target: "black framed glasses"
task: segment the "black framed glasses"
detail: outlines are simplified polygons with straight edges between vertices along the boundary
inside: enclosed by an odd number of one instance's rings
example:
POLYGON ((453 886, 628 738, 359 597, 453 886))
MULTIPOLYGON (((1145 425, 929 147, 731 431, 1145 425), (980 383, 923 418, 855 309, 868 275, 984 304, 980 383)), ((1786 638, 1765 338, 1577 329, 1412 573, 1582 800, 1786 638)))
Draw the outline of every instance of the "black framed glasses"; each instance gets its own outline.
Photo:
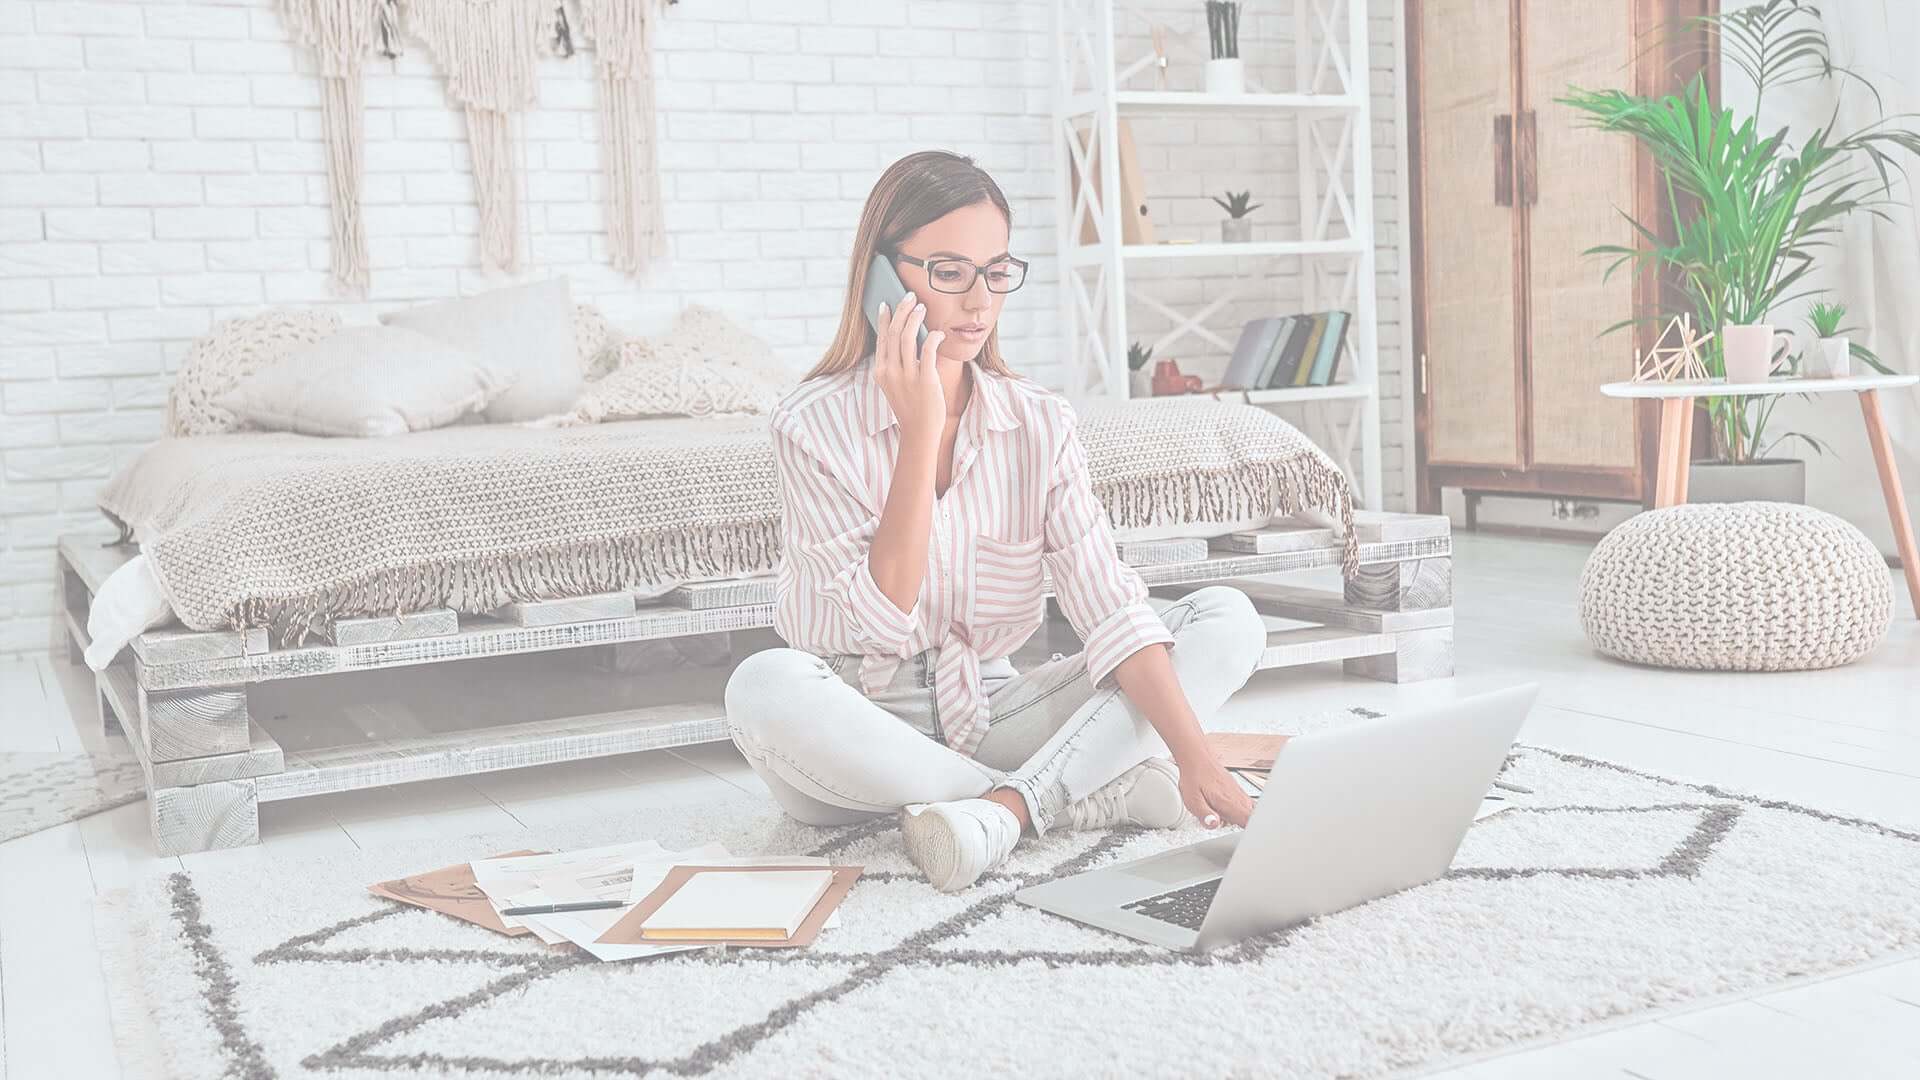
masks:
POLYGON ((944 256, 922 259, 895 250, 892 257, 926 269, 931 288, 941 292, 959 294, 970 290, 979 276, 985 275, 989 292, 1004 294, 1018 289, 1024 284, 1028 263, 1011 255, 1003 255, 982 266, 961 258, 944 256))

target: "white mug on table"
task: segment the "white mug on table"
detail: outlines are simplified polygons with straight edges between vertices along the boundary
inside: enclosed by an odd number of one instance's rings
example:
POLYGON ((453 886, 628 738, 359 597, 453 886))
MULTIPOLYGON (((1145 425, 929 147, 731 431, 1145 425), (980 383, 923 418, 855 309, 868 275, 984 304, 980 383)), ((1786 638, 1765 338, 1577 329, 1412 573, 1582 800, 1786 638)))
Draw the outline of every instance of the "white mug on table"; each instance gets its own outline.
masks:
POLYGON ((1721 334, 1726 378, 1729 383, 1754 383, 1766 381, 1784 358, 1791 341, 1785 333, 1776 333, 1772 324, 1729 324, 1722 327, 1721 334))

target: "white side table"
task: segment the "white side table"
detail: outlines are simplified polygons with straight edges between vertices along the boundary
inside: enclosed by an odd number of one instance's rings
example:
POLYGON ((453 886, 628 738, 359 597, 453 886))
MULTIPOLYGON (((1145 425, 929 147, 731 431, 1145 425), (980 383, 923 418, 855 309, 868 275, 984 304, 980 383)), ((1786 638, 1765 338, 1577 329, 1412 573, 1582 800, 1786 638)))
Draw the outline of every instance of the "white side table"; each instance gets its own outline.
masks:
POLYGON ((1654 506, 1663 507, 1686 502, 1691 449, 1692 408, 1695 397, 1748 396, 1850 392, 1859 394, 1868 439, 1873 451, 1906 583, 1916 612, 1920 614, 1920 559, 1879 403, 1879 390, 1911 387, 1920 381, 1920 375, 1904 374, 1887 375, 1875 374, 1832 378, 1778 378, 1760 382, 1729 384, 1723 379, 1675 381, 1617 382, 1601 386, 1606 397, 1661 400, 1661 411, 1654 506))

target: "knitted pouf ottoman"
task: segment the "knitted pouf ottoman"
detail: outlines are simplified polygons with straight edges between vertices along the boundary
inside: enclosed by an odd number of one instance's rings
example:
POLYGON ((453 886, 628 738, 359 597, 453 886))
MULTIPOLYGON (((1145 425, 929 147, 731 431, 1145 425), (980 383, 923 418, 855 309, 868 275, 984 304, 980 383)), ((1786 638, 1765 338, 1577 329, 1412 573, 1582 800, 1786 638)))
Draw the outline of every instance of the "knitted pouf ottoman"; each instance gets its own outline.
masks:
POLYGON ((1886 635, 1893 612, 1893 592, 1887 563, 1861 531, 1832 514, 1796 504, 1768 502, 1681 505, 1641 513, 1605 535, 1587 561, 1581 579, 1581 618, 1588 640, 1603 654, 1642 664, 1691 669, 1766 671, 1818 669, 1846 664, 1872 651, 1886 635))

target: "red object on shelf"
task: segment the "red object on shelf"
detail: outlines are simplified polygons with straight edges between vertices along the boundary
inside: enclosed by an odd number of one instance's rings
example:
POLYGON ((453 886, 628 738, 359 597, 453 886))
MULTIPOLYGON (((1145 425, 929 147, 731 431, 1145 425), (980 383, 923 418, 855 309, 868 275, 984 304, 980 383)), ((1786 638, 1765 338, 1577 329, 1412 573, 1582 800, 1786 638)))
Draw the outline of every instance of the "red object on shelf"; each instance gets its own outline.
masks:
POLYGON ((1202 382, 1201 377, 1182 374, 1173 359, 1163 359, 1156 363, 1151 382, 1152 391, 1154 396, 1180 395, 1201 390, 1202 382))

